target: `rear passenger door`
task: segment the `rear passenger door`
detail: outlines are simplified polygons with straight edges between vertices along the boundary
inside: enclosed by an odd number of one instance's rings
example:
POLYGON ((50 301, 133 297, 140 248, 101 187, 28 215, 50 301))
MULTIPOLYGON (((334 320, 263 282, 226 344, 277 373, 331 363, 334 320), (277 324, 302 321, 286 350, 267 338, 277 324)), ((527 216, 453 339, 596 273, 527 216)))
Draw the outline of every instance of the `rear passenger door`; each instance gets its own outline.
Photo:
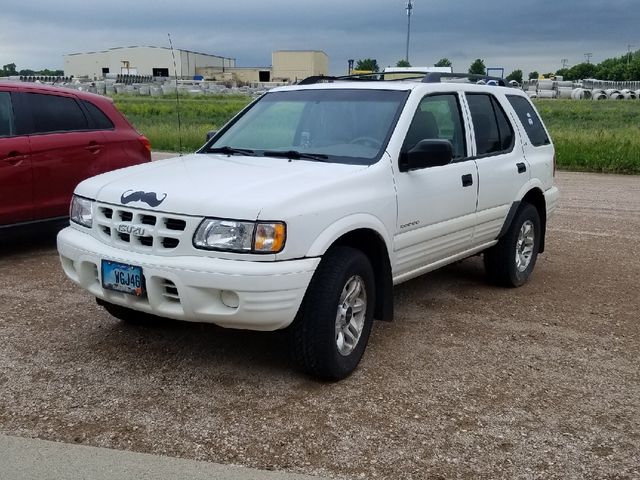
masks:
POLYGON ((469 157, 461 109, 461 102, 458 93, 439 93, 425 96, 420 102, 406 135, 401 152, 407 152, 422 139, 446 139, 452 143, 454 158, 450 164, 404 172, 398 171, 395 176, 398 206, 398 222, 394 245, 395 260, 394 277, 404 280, 428 271, 438 262, 470 249, 475 218, 477 191, 477 175, 475 161, 469 157))
POLYGON ((478 192, 477 223, 473 236, 473 245, 481 245, 496 239, 501 230, 510 208, 523 186, 528 182, 530 177, 529 166, 524 157, 521 143, 510 120, 497 96, 489 93, 465 93, 473 126, 475 149, 475 157, 478 170, 478 192))
POLYGON ((23 93, 23 102, 30 113, 31 123, 30 145, 32 158, 33 180, 33 197, 36 219, 67 216, 71 195, 77 184, 82 180, 101 172, 101 158, 104 147, 102 133, 90 130, 88 116, 73 95, 32 93, 23 93))
POLYGON ((25 222, 33 220, 32 187, 32 179, 31 162, 28 137, 20 132, 15 117, 11 91, 0 91, 0 226, 10 224, 25 222))

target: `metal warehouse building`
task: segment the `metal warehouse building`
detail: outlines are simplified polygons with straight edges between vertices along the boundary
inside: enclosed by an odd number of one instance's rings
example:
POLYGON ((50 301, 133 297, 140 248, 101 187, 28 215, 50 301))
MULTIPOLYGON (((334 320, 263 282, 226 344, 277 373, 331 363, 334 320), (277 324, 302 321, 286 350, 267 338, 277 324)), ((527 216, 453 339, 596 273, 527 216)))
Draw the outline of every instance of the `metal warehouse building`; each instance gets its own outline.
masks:
MULTIPOLYGON (((125 74, 164 77, 174 76, 174 65, 171 49, 165 47, 143 46, 132 46, 113 48, 99 52, 77 53, 64 55, 64 71, 66 76, 97 78, 102 78, 109 74, 125 74)), ((197 74, 197 70, 204 67, 216 67, 221 69, 234 68, 236 64, 236 59, 184 50, 174 49, 178 77, 192 77, 197 74)))

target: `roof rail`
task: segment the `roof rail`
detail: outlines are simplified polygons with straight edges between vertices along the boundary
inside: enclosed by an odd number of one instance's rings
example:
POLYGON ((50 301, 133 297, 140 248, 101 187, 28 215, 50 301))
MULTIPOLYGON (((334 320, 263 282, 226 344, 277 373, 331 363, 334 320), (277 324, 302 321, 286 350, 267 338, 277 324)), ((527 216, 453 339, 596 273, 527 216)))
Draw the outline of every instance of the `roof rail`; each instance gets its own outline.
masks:
POLYGON ((429 72, 431 73, 426 74, 422 80, 423 83, 441 83, 443 78, 446 79, 467 79, 473 82, 483 81, 487 83, 491 81, 495 82, 499 86, 508 86, 506 82, 503 78, 484 75, 467 73, 429 72))
POLYGON ((486 83, 493 82, 497 85, 502 86, 508 86, 505 80, 501 78, 484 75, 459 73, 436 72, 412 71, 404 72, 379 72, 341 76, 310 76, 298 82, 298 85, 310 85, 320 83, 331 83, 335 81, 395 81, 418 80, 424 83, 440 83, 448 79, 467 79, 472 82, 477 82, 482 81, 486 83), (393 77, 386 80, 385 75, 393 77))

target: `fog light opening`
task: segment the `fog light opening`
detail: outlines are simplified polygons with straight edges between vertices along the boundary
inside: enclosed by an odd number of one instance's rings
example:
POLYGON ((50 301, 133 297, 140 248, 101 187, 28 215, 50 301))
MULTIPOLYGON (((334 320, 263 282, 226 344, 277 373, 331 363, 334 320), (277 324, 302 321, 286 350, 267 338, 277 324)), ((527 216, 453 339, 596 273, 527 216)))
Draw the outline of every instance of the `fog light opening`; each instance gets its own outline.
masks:
POLYGON ((232 291, 222 290, 221 293, 221 300, 224 305, 230 308, 239 308, 239 298, 236 293, 232 291))

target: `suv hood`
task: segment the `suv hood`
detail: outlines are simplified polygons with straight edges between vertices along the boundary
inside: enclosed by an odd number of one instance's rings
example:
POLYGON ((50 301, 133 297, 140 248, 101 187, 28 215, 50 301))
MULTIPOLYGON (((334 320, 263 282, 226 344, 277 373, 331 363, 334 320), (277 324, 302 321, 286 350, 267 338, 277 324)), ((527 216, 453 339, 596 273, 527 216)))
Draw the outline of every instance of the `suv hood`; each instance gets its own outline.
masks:
POLYGON ((258 218, 261 210, 271 204, 286 203, 288 198, 297 198, 305 191, 316 191, 325 184, 329 188, 337 179, 367 168, 361 165, 350 165, 266 157, 231 156, 215 154, 193 154, 185 156, 139 165, 106 173, 83 181, 76 189, 75 194, 107 203, 141 209, 188 215, 254 220, 258 218))

